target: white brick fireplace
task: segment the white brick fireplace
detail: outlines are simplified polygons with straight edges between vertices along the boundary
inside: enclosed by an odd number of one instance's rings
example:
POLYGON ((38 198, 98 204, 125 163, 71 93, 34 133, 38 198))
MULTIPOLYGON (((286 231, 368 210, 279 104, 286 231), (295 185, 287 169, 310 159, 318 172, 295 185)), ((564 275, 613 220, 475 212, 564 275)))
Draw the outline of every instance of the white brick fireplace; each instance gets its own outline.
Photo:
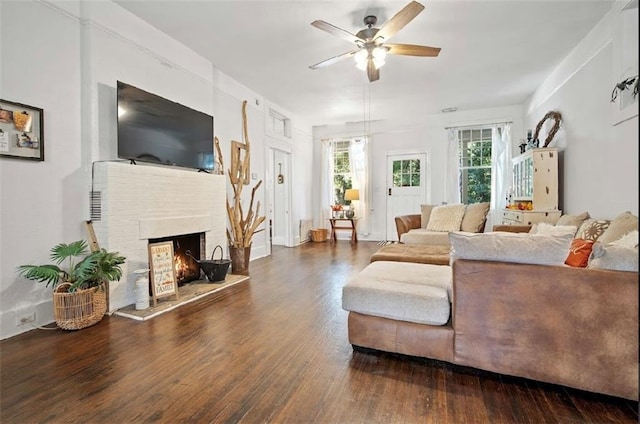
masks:
POLYGON ((216 245, 226 246, 226 209, 225 205, 226 191, 226 181, 224 175, 213 175, 192 170, 156 166, 136 165, 120 162, 99 162, 94 164, 93 191, 100 194, 99 208, 92 213, 94 230, 99 244, 109 251, 117 251, 127 259, 123 267, 123 278, 118 282, 110 282, 109 299, 109 312, 135 303, 134 284, 135 279, 134 270, 148 267, 148 240, 179 235, 204 232, 206 244, 202 257, 210 256, 216 245))

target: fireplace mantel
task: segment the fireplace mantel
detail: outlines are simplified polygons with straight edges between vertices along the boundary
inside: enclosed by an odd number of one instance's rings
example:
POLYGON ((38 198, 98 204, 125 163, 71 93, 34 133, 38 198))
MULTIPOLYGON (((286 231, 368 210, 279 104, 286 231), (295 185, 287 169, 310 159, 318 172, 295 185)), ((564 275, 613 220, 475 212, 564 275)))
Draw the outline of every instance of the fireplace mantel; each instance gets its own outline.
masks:
POLYGON ((226 181, 224 175, 213 175, 186 169, 146 165, 136 165, 120 162, 97 162, 94 171, 94 191, 100 201, 92 206, 97 217, 92 217, 94 229, 100 246, 110 251, 117 251, 126 258, 121 281, 110 283, 109 298, 109 313, 135 303, 134 284, 135 279, 134 270, 148 267, 148 239, 185 234, 204 232, 206 240, 206 251, 203 256, 211 254, 216 245, 226 246, 225 230, 226 226, 226 181))

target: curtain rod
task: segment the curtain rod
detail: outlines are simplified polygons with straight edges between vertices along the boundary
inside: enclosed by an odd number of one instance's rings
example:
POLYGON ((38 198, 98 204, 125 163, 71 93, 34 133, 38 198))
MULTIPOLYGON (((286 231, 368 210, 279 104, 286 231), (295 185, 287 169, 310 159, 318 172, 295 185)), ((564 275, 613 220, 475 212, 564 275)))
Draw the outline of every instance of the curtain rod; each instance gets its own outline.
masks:
POLYGON ((454 126, 450 126, 443 128, 447 130, 450 129, 457 129, 472 128, 476 128, 489 127, 497 125, 511 124, 514 122, 512 121, 506 121, 502 122, 497 122, 493 123, 469 125, 454 126))

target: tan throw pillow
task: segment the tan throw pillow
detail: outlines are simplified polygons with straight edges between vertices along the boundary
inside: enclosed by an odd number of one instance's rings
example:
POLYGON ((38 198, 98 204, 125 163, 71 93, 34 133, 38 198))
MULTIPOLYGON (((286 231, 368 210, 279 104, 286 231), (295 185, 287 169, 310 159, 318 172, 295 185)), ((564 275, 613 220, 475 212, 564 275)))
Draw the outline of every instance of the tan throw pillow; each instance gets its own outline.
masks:
POLYGON ((431 231, 442 232, 459 231, 465 210, 465 204, 453 204, 451 205, 444 205, 433 207, 426 230, 431 231))
POLYGON ((600 269, 638 272, 639 266, 639 252, 637 248, 634 249, 598 242, 593 244, 593 249, 588 263, 587 268, 592 269, 600 269))
POLYGON ((554 235, 500 232, 482 233, 473 233, 451 232, 449 238, 452 246, 451 255, 452 261, 456 259, 481 260, 490 261, 548 265, 563 265, 568 256, 573 239, 572 234, 554 235))
POLYGON ((583 222, 576 234, 575 238, 585 239, 583 240, 597 241, 599 237, 603 234, 610 224, 610 220, 604 220, 588 219, 583 222))
POLYGON ((563 225, 574 226, 578 228, 580 227, 582 223, 590 217, 588 211, 578 215, 562 215, 555 224, 559 226, 563 225))
POLYGON ((430 218, 431 213, 433 209, 437 205, 432 205, 424 204, 420 206, 421 208, 421 228, 426 229, 430 218))
POLYGON ((614 219, 598 240, 603 243, 610 243, 619 239, 627 233, 634 230, 638 230, 638 217, 627 211, 621 214, 614 219))
POLYGON ((484 226, 487 214, 489 210, 490 204, 489 202, 483 202, 481 203, 471 204, 467 205, 464 214, 461 224, 460 230, 466 232, 471 232, 475 233, 479 232, 484 226))

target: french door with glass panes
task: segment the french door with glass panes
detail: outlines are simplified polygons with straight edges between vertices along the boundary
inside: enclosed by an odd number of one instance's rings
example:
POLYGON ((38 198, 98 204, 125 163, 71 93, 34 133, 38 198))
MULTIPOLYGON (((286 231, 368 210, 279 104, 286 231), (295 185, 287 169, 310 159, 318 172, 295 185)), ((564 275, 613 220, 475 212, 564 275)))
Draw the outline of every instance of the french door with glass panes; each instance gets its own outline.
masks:
POLYGON ((395 217, 400 215, 415 214, 420 213, 420 205, 426 203, 426 197, 427 193, 426 186, 426 153, 418 153, 414 154, 387 155, 387 218, 386 239, 389 241, 398 241, 397 233, 395 223, 395 217))

